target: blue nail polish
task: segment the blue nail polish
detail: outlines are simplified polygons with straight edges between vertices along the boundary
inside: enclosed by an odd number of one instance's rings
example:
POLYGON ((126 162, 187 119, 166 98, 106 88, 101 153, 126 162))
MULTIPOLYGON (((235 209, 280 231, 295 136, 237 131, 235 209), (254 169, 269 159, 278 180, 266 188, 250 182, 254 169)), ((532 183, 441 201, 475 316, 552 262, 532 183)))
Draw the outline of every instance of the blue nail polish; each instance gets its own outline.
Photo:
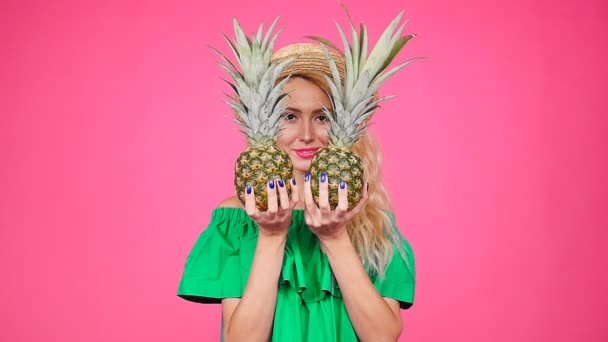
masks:
POLYGON ((294 178, 292 178, 292 184, 295 185, 296 185, 296 179, 294 178))
POLYGON ((275 180, 271 180, 270 179, 269 184, 270 189, 274 189, 275 186, 274 181, 275 180))
POLYGON ((341 189, 345 189, 345 183, 342 179, 339 184, 340 188, 341 189))
POLYGON ((246 192, 247 194, 251 194, 252 190, 252 188, 249 184, 246 188, 246 192))
POLYGON ((306 173, 305 176, 305 182, 308 182, 310 179, 310 173, 306 173))
POLYGON ((282 179, 279 179, 278 182, 279 187, 282 187, 280 188, 284 187, 284 183, 282 179))
POLYGON ((321 172, 321 176, 320 178, 321 182, 325 183, 327 180, 327 174, 323 172, 322 174, 321 172))

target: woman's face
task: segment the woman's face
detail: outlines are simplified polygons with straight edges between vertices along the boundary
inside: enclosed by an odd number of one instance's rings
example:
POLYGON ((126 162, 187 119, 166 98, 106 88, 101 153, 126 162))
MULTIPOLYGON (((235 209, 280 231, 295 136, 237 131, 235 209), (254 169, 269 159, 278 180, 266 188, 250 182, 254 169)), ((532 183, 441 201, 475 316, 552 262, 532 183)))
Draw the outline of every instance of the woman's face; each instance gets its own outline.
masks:
POLYGON ((294 173, 304 174, 310 170, 311 161, 318 149, 327 146, 329 141, 329 119, 323 111, 324 106, 331 110, 331 101, 323 90, 313 83, 305 79, 296 77, 292 79, 285 85, 283 92, 289 94, 284 101, 287 107, 280 122, 282 130, 279 134, 276 144, 288 154, 293 164, 294 173))

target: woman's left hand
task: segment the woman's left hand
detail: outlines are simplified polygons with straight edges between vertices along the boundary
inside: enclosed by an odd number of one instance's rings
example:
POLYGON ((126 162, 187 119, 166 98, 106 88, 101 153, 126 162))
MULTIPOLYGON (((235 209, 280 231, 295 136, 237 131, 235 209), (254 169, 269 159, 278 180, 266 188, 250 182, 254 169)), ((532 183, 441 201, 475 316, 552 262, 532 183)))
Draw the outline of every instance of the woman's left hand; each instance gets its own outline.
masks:
POLYGON ((362 211, 368 199, 368 185, 366 183, 363 189, 362 196, 357 204, 352 210, 348 211, 348 184, 342 183, 338 190, 338 206, 332 211, 329 202, 329 186, 327 180, 323 181, 322 175, 319 180, 319 207, 314 201, 311 188, 311 182, 316 180, 312 180, 307 173, 305 180, 304 192, 305 202, 305 210, 304 214, 306 223, 312 232, 322 241, 342 238, 348 235, 346 228, 347 223, 356 215, 362 211))

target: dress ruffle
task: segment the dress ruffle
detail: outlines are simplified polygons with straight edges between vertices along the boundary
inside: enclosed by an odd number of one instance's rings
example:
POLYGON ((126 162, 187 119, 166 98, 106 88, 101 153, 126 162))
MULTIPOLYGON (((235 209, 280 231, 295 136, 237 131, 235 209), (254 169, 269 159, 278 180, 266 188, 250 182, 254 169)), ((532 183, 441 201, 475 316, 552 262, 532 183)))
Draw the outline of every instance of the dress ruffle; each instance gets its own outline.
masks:
POLYGON ((318 239, 316 237, 304 223, 303 212, 299 210, 293 212, 293 223, 290 229, 286 246, 280 282, 280 286, 291 286, 296 290, 305 302, 319 302, 329 295, 337 297, 341 297, 341 293, 333 274, 327 257, 321 250, 318 239))

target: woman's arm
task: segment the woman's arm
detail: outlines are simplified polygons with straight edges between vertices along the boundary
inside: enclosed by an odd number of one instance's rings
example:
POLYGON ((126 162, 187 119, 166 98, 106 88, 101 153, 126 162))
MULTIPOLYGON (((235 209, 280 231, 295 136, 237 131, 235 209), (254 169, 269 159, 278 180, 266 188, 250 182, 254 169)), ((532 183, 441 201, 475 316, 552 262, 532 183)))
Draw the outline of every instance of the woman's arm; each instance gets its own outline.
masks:
POLYGON ((333 273, 339 285, 349 317, 358 336, 361 341, 396 341, 402 330, 398 301, 383 298, 375 288, 362 264, 346 230, 346 224, 356 215, 363 210, 368 198, 367 183, 364 188, 361 200, 352 210, 348 211, 347 187, 345 183, 341 183, 338 192, 338 205, 335 210, 331 210, 328 199, 328 183, 323 181, 319 182, 319 207, 314 203, 309 177, 304 184, 305 210, 305 219, 308 226, 318 237, 322 248, 328 257, 333 273))
POLYGON ((236 341, 268 341, 271 335, 278 289, 278 283, 283 260, 287 235, 292 217, 292 210, 296 206, 299 197, 297 187, 292 183, 292 200, 290 201, 284 184, 281 180, 276 184, 271 181, 267 187, 268 208, 267 212, 259 212, 255 205, 255 195, 252 188, 248 188, 249 194, 245 194, 245 209, 247 213, 258 225, 258 234, 255 252, 248 280, 245 289, 241 298, 229 298, 222 300, 222 304, 224 328, 224 338, 225 342, 236 341))
POLYGON ((339 285, 344 302, 350 319, 357 334, 361 341, 396 341, 401 334, 402 326, 398 302, 396 300, 382 297, 375 288, 361 262, 347 234, 341 237, 321 241, 322 247, 328 257, 333 272, 339 285))
POLYGON ((278 281, 283 260, 286 236, 267 237, 261 234, 258 239, 249 278, 242 297, 223 299, 222 304, 224 327, 224 338, 225 342, 236 341, 268 341, 271 335, 278 288, 278 281))

